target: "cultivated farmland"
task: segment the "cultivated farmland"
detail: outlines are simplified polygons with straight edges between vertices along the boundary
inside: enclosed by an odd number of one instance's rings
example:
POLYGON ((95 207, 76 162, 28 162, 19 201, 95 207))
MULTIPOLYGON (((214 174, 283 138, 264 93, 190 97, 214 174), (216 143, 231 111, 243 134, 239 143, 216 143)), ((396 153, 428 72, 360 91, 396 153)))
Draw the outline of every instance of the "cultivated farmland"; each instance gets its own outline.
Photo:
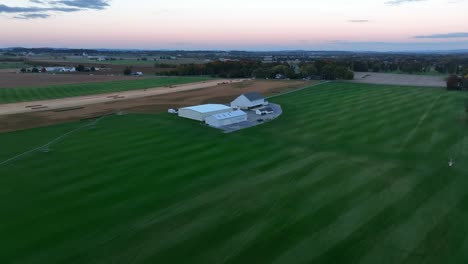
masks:
POLYGON ((128 80, 132 80, 144 78, 149 78, 147 77, 141 77, 118 75, 96 75, 73 73, 74 74, 66 73, 55 74, 45 73, 28 73, 20 74, 16 72, 0 72, 0 89, 5 88, 17 88, 24 87, 22 88, 33 87, 44 87, 56 85, 89 83, 128 80))
POLYGON ((452 93, 439 89, 342 83, 329 83, 271 99, 283 107, 284 114, 273 122, 231 134, 227 134, 169 114, 135 114, 105 117, 96 122, 85 121, 9 133, 0 134, 0 186, 2 214, 0 228, 0 259, 4 263, 335 263, 466 263, 468 258, 468 153, 464 93, 452 93), (43 144, 79 127, 83 128, 49 146, 6 163, 1 162, 43 144), (453 167, 448 166, 449 157, 456 161, 453 167))
POLYGON ((136 80, 128 80, 108 82, 87 83, 62 85, 55 85, 42 87, 12 88, 6 88, 0 89, 0 103, 12 103, 16 102, 40 100, 64 98, 68 97, 116 92, 134 90, 159 87, 203 81, 210 79, 205 77, 156 77, 154 78, 147 78, 136 80))

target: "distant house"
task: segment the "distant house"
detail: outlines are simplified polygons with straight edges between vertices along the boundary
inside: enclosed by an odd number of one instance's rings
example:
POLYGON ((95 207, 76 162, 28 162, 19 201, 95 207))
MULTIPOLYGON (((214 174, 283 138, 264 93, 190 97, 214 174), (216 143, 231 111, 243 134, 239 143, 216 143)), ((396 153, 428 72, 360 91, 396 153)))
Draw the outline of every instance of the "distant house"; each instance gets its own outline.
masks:
POLYGON ((322 76, 318 75, 311 75, 305 78, 302 79, 304 80, 322 80, 322 76))
POLYGON ((263 58, 263 62, 266 63, 270 63, 274 62, 274 60, 273 56, 266 56, 263 58))
POLYGON ((90 60, 103 61, 107 61, 108 59, 107 57, 101 56, 88 56, 86 57, 90 60))
POLYGON ((275 79, 285 79, 285 76, 282 74, 276 74, 275 77, 275 79))
POLYGON ((269 104, 268 103, 262 95, 256 92, 252 92, 250 93, 246 93, 241 95, 231 102, 231 107, 236 108, 244 109, 248 109, 265 105, 269 104))

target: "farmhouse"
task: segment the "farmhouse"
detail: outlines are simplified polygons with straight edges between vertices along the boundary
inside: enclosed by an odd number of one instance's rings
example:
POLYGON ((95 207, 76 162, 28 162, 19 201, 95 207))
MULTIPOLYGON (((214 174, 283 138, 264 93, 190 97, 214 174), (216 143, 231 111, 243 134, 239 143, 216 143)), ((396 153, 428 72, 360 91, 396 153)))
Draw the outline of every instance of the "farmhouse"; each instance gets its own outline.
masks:
POLYGON ((231 107, 236 108, 245 109, 249 109, 255 107, 266 105, 269 104, 261 94, 254 92, 250 92, 252 93, 246 93, 241 95, 233 101, 231 103, 231 107))
POLYGON ((231 112, 233 109, 230 107, 224 105, 218 104, 203 104, 205 105, 200 105, 182 108, 180 108, 178 113, 179 117, 182 117, 199 121, 203 121, 208 117, 213 115, 222 113, 231 112))
POLYGON ((236 111, 222 113, 218 114, 215 114, 206 118, 206 123, 211 126, 216 128, 228 125, 239 123, 245 121, 247 121, 247 114, 244 112, 240 110, 234 110, 236 111))

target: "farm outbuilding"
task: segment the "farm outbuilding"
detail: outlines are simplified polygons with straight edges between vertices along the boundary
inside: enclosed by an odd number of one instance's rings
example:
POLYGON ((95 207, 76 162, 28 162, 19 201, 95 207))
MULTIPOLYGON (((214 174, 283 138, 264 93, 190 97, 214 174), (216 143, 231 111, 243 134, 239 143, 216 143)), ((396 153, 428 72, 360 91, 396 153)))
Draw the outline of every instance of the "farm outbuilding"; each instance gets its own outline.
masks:
POLYGON ((231 107, 236 108, 245 109, 249 109, 255 107, 266 105, 268 104, 268 103, 262 95, 256 92, 252 92, 250 93, 246 93, 241 95, 231 102, 231 107))
POLYGON ((205 105, 200 105, 188 107, 180 108, 178 113, 179 117, 182 117, 194 120, 201 121, 205 121, 206 118, 213 115, 222 113, 231 112, 232 108, 228 106, 220 104, 203 104, 205 105))
POLYGON ((236 110, 234 111, 217 114, 207 117, 205 121, 209 125, 213 127, 220 127, 233 124, 239 123, 247 120, 247 114, 244 112, 240 110, 236 110))

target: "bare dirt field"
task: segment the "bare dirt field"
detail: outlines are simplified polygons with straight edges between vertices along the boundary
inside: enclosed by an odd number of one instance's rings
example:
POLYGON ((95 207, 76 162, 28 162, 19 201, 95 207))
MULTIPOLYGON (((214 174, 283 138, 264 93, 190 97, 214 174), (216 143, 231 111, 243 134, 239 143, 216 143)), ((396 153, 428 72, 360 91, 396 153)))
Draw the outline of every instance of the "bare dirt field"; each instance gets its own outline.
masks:
POLYGON ((384 73, 362 72, 355 72, 355 78, 352 82, 358 83, 379 84, 395 85, 414 86, 439 87, 444 87, 445 85, 444 77, 436 76, 413 75, 405 74, 390 74, 384 73))
POLYGON ((0 72, 0 88, 8 88, 31 87, 36 87, 53 85, 70 84, 81 83, 104 82, 110 81, 129 80, 133 80, 143 77, 127 76, 96 75, 82 74, 57 74, 35 73, 27 73, 23 74, 7 72, 3 71, 5 72, 0 72))
MULTIPOLYGON (((250 92, 254 91, 259 92, 266 96, 277 94, 293 90, 308 85, 313 85, 315 82, 292 81, 260 80, 250 81, 235 83, 231 83, 202 88, 197 88, 191 84, 193 89, 179 89, 171 88, 166 93, 154 94, 148 94, 144 97, 130 98, 129 97, 80 106, 26 113, 3 115, 0 116, 0 132, 4 132, 43 126, 70 121, 90 118, 114 112, 121 111, 132 113, 158 113, 167 111, 168 108, 177 108, 185 106, 207 103, 227 103, 242 93, 250 92)), ((154 91, 162 91, 162 89, 155 89, 154 91)), ((67 98, 68 101, 73 98, 67 98)))

